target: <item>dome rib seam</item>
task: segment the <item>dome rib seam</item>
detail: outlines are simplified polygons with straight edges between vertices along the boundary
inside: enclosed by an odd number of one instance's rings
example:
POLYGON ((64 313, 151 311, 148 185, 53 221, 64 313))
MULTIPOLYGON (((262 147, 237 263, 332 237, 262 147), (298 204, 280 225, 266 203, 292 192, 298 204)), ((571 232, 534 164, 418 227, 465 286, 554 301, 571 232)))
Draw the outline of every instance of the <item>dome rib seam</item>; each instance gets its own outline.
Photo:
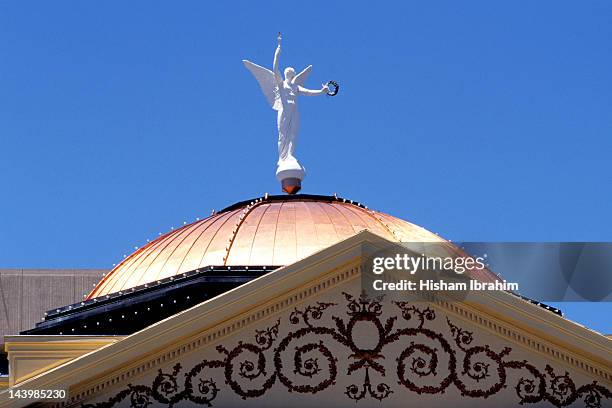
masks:
POLYGON ((212 221, 207 224, 200 223, 199 227, 204 226, 204 227, 195 238, 185 253, 180 263, 177 268, 175 275, 179 273, 185 261, 189 256, 192 250, 204 233, 215 224, 219 220, 223 217, 220 215, 214 219, 211 217, 215 217, 218 213, 208 218, 212 221))
POLYGON ((384 222, 383 222, 382 218, 377 217, 377 212, 372 210, 365 210, 358 206, 354 206, 357 208, 361 211, 366 213, 369 216, 374 219, 383 226, 383 228, 387 230, 398 242, 401 241, 394 229, 392 229, 389 225, 384 222))
POLYGON ((274 258, 276 250, 276 239, 278 231, 278 222, 280 218, 281 212, 282 214, 282 209, 286 202, 281 202, 280 205, 279 210, 277 214, 275 225, 274 233, 274 237, 272 245, 272 255, 271 264, 274 264, 274 258))
MULTIPOLYGON (((210 266, 208 265, 202 265, 210 247, 215 238, 219 232, 223 227, 231 218, 232 216, 238 212, 238 210, 235 210, 228 213, 226 218, 223 221, 216 231, 215 230, 206 246, 206 247, 202 253, 202 257, 201 257, 197 268, 200 268, 204 266, 210 266)), ((220 215, 222 216, 218 219, 222 219, 224 215, 220 215)))
POLYGON ((346 214, 339 209, 338 206, 334 205, 334 203, 332 203, 331 207, 340 214, 342 218, 344 218, 347 223, 353 230, 356 235, 359 232, 357 231, 356 231, 354 226, 353 224, 346 215, 346 214))
POLYGON ((124 281, 118 280, 109 288, 109 293, 112 293, 124 290, 127 283, 134 276, 138 276, 136 280, 136 285, 146 276, 149 269, 168 247, 186 231, 186 225, 175 230, 173 230, 159 243, 163 244, 158 247, 162 248, 156 253, 150 252, 133 272, 126 277, 124 281), (149 254, 154 254, 154 255, 150 263, 137 275, 140 265, 143 265, 149 254), (116 286, 121 286, 117 289, 113 290, 116 286))
POLYGON ((243 210, 243 214, 239 216, 238 222, 236 224, 232 232, 232 234, 229 240, 229 243, 226 249, 226 252, 223 258, 223 265, 226 266, 229 258, 230 252, 236 237, 240 228, 250 213, 257 207, 263 204, 265 200, 262 196, 251 203, 243 210))
POLYGON ((335 223, 332 219, 329 213, 326 211, 324 206, 322 206, 320 202, 316 202, 317 206, 319 207, 321 211, 327 218, 332 226, 333 230, 336 235, 336 240, 341 240, 340 235, 337 228, 335 223))

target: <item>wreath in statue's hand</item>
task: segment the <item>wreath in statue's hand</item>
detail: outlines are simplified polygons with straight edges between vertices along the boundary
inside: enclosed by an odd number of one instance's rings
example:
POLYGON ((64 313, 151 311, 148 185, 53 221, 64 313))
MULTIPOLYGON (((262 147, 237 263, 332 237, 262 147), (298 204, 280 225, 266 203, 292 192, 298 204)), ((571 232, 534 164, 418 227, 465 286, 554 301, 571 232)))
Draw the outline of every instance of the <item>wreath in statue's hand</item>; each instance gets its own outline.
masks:
POLYGON ((339 89, 339 85, 336 81, 330 80, 329 82, 328 80, 327 86, 330 88, 328 92, 327 91, 327 95, 332 96, 334 96, 338 94, 339 89))

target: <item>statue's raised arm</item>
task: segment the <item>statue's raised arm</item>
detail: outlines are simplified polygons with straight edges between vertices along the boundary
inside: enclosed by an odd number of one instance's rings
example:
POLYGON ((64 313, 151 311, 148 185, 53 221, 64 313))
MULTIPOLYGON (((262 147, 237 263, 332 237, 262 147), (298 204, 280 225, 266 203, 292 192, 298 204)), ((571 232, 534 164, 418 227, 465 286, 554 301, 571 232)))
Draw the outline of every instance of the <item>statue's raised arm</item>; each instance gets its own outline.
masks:
POLYGON ((278 34, 277 41, 278 42, 277 47, 275 51, 273 63, 273 71, 275 75, 278 82, 282 82, 282 79, 279 66, 279 63, 281 51, 281 41, 282 39, 280 31, 278 34))
POLYGON ((244 64, 256 78, 270 106, 277 111, 278 143, 279 158, 277 164, 276 176, 281 183, 283 190, 290 194, 295 194, 301 189, 301 182, 305 176, 305 170, 295 156, 295 149, 297 142, 300 124, 300 116, 297 103, 299 95, 314 96, 326 94, 333 95, 337 94, 337 84, 332 81, 322 85, 320 90, 307 89, 304 84, 313 69, 311 64, 297 75, 293 67, 285 67, 283 80, 280 69, 281 36, 280 32, 277 38, 277 46, 274 56, 272 71, 246 60, 242 60, 244 64), (333 84, 335 88, 334 93, 329 93, 329 84, 333 84))

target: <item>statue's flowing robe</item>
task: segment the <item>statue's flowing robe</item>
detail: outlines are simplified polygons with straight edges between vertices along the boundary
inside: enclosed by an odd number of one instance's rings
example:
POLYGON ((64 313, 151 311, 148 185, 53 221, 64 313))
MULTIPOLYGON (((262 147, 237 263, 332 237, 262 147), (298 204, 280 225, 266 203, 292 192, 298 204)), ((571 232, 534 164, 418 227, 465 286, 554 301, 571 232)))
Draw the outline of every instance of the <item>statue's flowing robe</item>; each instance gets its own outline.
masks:
POLYGON ((279 164, 288 160, 295 160, 294 151, 297 142, 300 124, 300 115, 297 104, 297 97, 299 89, 297 84, 290 84, 283 82, 280 87, 280 95, 282 103, 282 108, 278 110, 277 120, 278 132, 278 142, 279 164))

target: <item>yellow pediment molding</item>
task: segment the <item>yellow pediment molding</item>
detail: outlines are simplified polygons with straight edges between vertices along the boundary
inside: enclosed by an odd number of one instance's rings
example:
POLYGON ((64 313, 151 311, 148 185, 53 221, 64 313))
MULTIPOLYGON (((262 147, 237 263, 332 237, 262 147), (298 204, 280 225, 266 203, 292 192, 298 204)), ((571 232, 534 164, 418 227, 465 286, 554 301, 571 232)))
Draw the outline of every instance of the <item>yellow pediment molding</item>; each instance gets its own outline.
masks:
POLYGON ((43 373, 93 351, 98 350, 123 338, 123 336, 68 336, 46 335, 24 335, 20 336, 5 336, 5 350, 8 356, 10 371, 7 385, 11 387, 37 375, 43 373))

